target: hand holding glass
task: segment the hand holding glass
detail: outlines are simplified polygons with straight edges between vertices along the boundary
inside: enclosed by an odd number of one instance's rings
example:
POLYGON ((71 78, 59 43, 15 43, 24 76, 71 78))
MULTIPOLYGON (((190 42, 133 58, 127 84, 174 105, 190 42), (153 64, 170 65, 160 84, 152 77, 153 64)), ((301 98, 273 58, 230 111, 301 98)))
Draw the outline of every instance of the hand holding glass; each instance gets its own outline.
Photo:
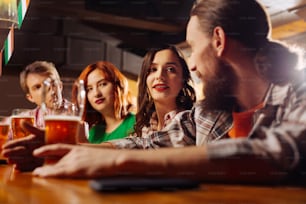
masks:
MULTIPOLYGON (((44 82, 43 93, 42 95, 43 107, 45 110, 45 144, 63 143, 70 144, 76 144, 79 129, 79 125, 81 120, 84 109, 86 93, 85 92, 84 82, 81 79, 80 81, 69 78, 62 78, 62 81, 56 81, 48 79, 44 82)), ((46 158, 45 162, 48 164, 53 163, 58 160, 55 158, 46 158)))

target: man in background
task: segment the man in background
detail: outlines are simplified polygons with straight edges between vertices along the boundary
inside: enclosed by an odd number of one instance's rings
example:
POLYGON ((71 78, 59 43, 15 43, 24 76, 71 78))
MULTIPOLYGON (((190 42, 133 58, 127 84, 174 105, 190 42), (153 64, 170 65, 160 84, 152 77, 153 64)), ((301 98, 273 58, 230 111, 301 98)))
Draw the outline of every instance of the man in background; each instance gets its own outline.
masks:
POLYGON ((37 105, 37 107, 31 111, 31 115, 34 115, 35 119, 35 126, 39 128, 44 128, 44 124, 43 111, 41 106, 43 101, 42 100, 43 83, 46 79, 50 78, 51 80, 55 80, 60 81, 60 77, 58 72, 56 68, 53 63, 45 61, 36 61, 25 67, 25 68, 20 74, 20 85, 25 94, 26 94, 26 98, 31 102, 37 105))
MULTIPOLYGON (((28 114, 34 116, 34 126, 40 129, 44 129, 44 114, 45 110, 43 110, 42 106, 43 100, 42 96, 43 90, 44 84, 43 86, 44 81, 48 79, 56 81, 60 81, 60 77, 58 72, 56 68, 53 63, 45 61, 36 61, 26 66, 21 72, 19 78, 20 82, 20 86, 26 95, 27 100, 28 100, 36 105, 36 107, 28 112, 21 114, 28 114)), ((26 164, 30 163, 30 164, 35 166, 38 165, 42 165, 44 160, 42 159, 33 157, 32 153, 34 149, 44 144, 43 140, 36 140, 32 142, 29 142, 29 147, 25 148, 23 154, 25 159, 21 159, 15 158, 18 160, 12 159, 11 161, 12 163, 19 161, 26 164)), ((12 132, 9 133, 9 138, 12 138, 12 132)), ((29 165, 25 165, 26 168, 21 170, 27 170, 28 166, 29 165)), ((46 106, 51 106, 51 104, 46 104, 46 106)))

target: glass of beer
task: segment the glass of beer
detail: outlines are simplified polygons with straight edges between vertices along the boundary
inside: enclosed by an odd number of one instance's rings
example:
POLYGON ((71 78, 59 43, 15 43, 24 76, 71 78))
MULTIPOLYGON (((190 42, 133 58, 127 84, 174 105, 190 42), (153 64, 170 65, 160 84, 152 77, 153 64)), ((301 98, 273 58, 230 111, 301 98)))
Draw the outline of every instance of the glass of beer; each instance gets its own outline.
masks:
MULTIPOLYGON (((0 116, 0 152, 2 151, 2 145, 8 141, 8 137, 10 126, 10 117, 8 116, 0 116)), ((4 159, 0 153, 0 159, 0 160, 4 160, 5 158, 4 159)))
POLYGON ((23 129, 21 124, 22 124, 23 121, 27 122, 32 125, 34 125, 35 120, 32 112, 31 109, 13 109, 11 119, 11 127, 12 129, 13 139, 16 139, 24 137, 29 135, 31 133, 24 129, 23 129))
MULTIPOLYGON (((48 80, 44 82, 43 95, 45 101, 49 99, 49 105, 46 104, 46 109, 44 118, 45 120, 45 143, 48 144, 60 143, 73 144, 77 144, 77 137, 82 116, 84 109, 86 93, 83 81, 79 81, 69 78, 62 78, 62 82, 56 81, 52 81, 48 80), (52 101, 52 105, 50 105, 50 101, 52 101)), ((45 163, 49 164, 57 161, 57 158, 46 158, 45 163)))

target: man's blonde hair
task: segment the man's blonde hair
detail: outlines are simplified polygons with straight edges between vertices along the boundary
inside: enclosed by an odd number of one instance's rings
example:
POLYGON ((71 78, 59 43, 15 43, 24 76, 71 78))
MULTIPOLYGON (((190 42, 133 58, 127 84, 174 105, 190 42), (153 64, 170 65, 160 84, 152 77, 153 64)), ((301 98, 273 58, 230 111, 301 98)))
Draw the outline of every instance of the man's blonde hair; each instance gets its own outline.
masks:
POLYGON ((29 88, 26 83, 27 76, 30 74, 37 74, 47 76, 52 76, 56 79, 60 80, 60 77, 58 72, 54 64, 50 62, 44 61, 36 61, 25 67, 25 68, 20 74, 20 78, 19 76, 20 81, 20 85, 22 89, 25 93, 29 93, 29 88))

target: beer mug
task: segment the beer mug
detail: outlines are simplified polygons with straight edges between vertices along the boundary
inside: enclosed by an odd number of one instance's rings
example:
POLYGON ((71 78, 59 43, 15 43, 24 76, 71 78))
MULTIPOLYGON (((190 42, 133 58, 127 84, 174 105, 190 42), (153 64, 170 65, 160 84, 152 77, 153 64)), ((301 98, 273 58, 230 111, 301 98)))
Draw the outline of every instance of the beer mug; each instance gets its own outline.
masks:
POLYGON ((85 102, 86 98, 86 94, 83 80, 75 80, 71 78, 62 78, 62 81, 57 81, 49 79, 44 81, 43 94, 43 103, 45 114, 44 118, 45 122, 45 144, 62 143, 75 144, 77 140, 76 136, 77 137, 79 129, 79 125, 81 121, 84 110, 85 102))
MULTIPOLYGON (((7 116, 0 116, 0 152, 2 151, 2 145, 8 141, 8 137, 10 126, 10 118, 7 116)), ((0 161, 4 159, 0 153, 0 161)))
POLYGON ((19 109, 13 109, 11 117, 11 123, 12 135, 13 139, 23 138, 23 137, 27 136, 31 133, 26 130, 22 128, 21 123, 23 121, 27 122, 32 125, 36 124, 35 123, 35 119, 32 111, 29 109, 17 108, 19 109))

